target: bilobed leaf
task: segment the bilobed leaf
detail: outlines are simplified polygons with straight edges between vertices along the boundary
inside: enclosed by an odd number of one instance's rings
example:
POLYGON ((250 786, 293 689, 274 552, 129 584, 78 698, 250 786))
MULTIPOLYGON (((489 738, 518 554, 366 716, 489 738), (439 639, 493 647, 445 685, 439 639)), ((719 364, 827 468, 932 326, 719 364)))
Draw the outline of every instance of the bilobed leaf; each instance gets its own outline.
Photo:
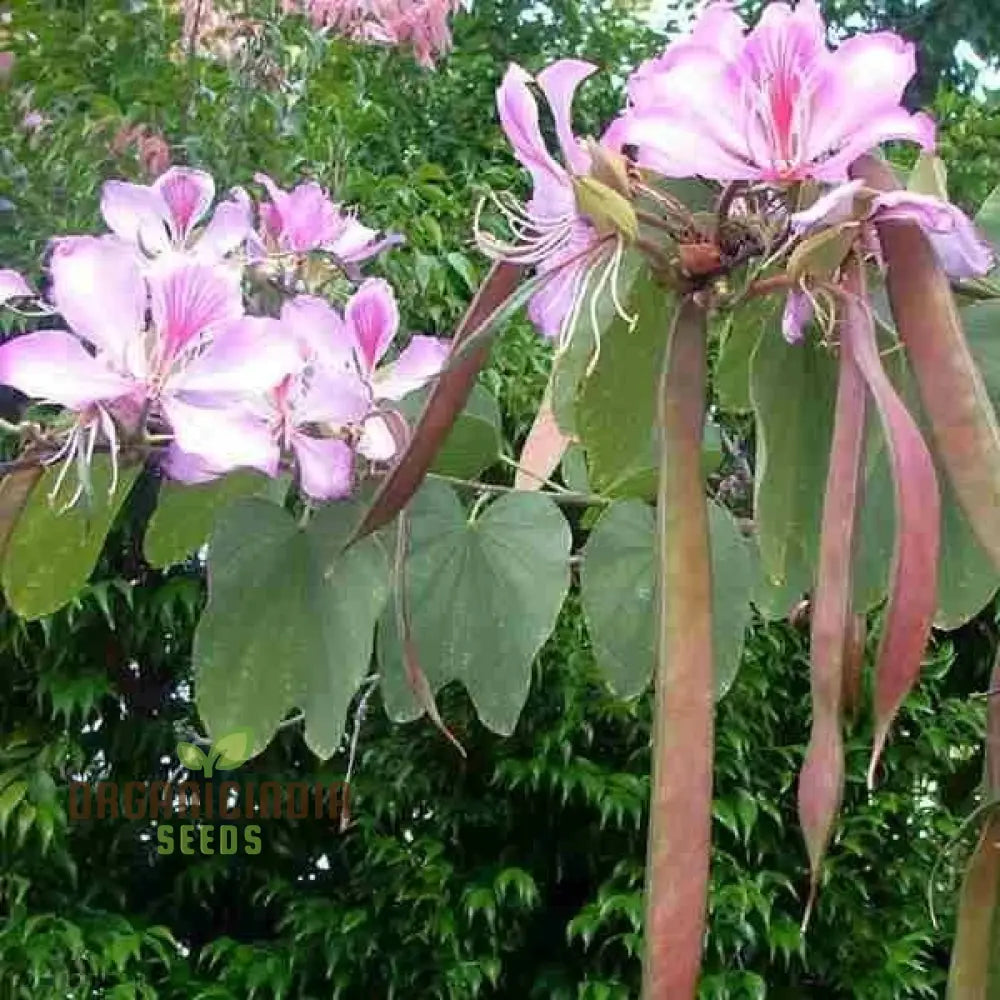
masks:
POLYGON ((2 559, 11 535, 32 491, 43 473, 42 466, 36 466, 10 472, 0 479, 0 559, 2 559))
MULTIPOLYGON (((639 500, 620 500, 609 506, 593 529, 584 550, 581 566, 581 600, 596 661, 615 694, 623 698, 635 697, 647 687, 654 667, 656 543, 654 508, 639 500)), ((713 643, 716 699, 725 696, 735 679, 751 614, 751 595, 755 572, 751 545, 740 532, 732 515, 716 504, 709 505, 713 601, 713 643)))
POLYGON ((261 473, 250 470, 237 470, 208 483, 190 485, 166 480, 160 488, 157 506, 148 524, 142 550, 146 559, 153 567, 162 568, 181 562, 195 552, 208 538, 217 517, 229 504, 242 497, 259 496, 269 487, 272 481, 261 473))
POLYGON ((230 770, 238 767, 244 763, 250 758, 254 740, 252 731, 246 727, 232 731, 222 736, 216 740, 212 747, 213 751, 218 754, 217 758, 213 763, 214 768, 218 770, 230 770))
MULTIPOLYGON (((429 471, 460 478, 473 478, 496 462, 501 449, 501 417, 497 401, 483 385, 475 384, 465 406, 458 416, 431 464, 429 471)), ((406 417, 414 421, 418 419, 428 396, 428 390, 419 390, 400 401, 399 407, 406 417)))
POLYGON ((664 327, 674 307, 671 294, 645 270, 637 278, 626 308, 638 318, 632 330, 621 318, 612 322, 602 340, 600 356, 592 373, 582 382, 577 405, 576 425, 580 440, 587 452, 589 473, 593 489, 603 495, 653 498, 656 487, 655 435, 656 385, 665 346, 664 327))
MULTIPOLYGON (((408 510, 411 538, 406 574, 413 635, 418 657, 433 692, 454 679, 465 685, 484 725, 501 734, 512 733, 528 693, 532 660, 551 631, 569 585, 570 528, 556 505, 542 493, 510 493, 494 501, 472 521, 453 490, 438 481, 427 481, 408 510)), ((419 713, 405 675, 394 614, 384 614, 379 630, 378 655, 387 710, 396 718, 415 718, 419 713)))
POLYGON ((140 465, 120 469, 115 494, 109 497, 112 473, 107 455, 96 455, 91 468, 92 493, 89 502, 83 497, 72 509, 59 513, 59 497, 55 507, 47 500, 60 472, 57 467, 47 469, 31 493, 9 539, 2 569, 4 591, 12 608, 23 618, 36 619, 55 611, 67 603, 85 586, 96 563, 115 517, 129 493, 140 471, 140 465))
POLYGON ((177 756, 180 762, 189 770, 200 770, 204 769, 207 762, 207 758, 205 754, 197 745, 186 742, 181 742, 177 744, 177 756))
POLYGON ((832 429, 837 367, 829 353, 812 334, 796 345, 788 345, 776 330, 767 330, 760 338, 751 363, 751 395, 757 422, 757 452, 754 508, 762 570, 769 588, 757 594, 763 614, 784 616, 790 604, 811 588, 817 559, 820 522, 832 429))
POLYGON ((713 382, 720 406, 729 412, 746 412, 752 409, 750 386, 752 356, 762 336, 780 336, 780 320, 783 300, 778 296, 763 296, 747 302, 725 316, 719 335, 720 344, 713 375, 713 382))
POLYGON ((304 530, 283 508, 259 499, 241 499, 228 508, 218 522, 209 544, 209 600, 195 636, 196 699, 201 716, 211 733, 226 734, 245 728, 253 734, 250 756, 264 749, 287 712, 295 707, 304 711, 306 744, 321 758, 332 756, 342 739, 347 708, 369 667, 375 624, 385 603, 388 587, 388 562, 377 540, 367 537, 344 549, 359 516, 358 504, 334 503, 315 512, 304 530))

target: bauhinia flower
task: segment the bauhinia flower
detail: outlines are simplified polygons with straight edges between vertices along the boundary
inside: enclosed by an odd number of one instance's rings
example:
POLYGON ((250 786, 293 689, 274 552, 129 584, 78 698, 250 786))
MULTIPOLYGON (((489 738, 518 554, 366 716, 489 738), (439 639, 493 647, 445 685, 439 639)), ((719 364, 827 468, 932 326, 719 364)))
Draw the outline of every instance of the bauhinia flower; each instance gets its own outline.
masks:
POLYGON ((58 492, 70 463, 92 456, 99 434, 104 435, 115 461, 120 428, 136 434, 147 417, 169 427, 178 448, 216 468, 266 465, 266 460, 239 421, 218 417, 221 404, 268 390, 301 364, 298 355, 272 320, 244 316, 239 279, 226 267, 170 257, 144 270, 131 248, 111 238, 75 237, 58 241, 52 255, 52 300, 70 330, 40 330, 15 338, 0 346, 0 382, 45 402, 58 404, 76 413, 78 419, 53 461, 68 459, 53 492, 58 492))
POLYGON ((571 105, 577 87, 597 69, 591 63, 570 59, 557 61, 539 74, 535 80, 551 107, 563 163, 558 162, 550 153, 541 134, 537 104, 529 88, 533 78, 517 64, 511 64, 496 95, 500 121, 519 161, 532 176, 532 197, 525 206, 512 199, 497 196, 493 199, 513 233, 513 241, 502 241, 477 229, 480 246, 493 258, 535 266, 540 273, 552 275, 530 300, 529 315, 542 334, 564 347, 571 336, 589 288, 595 304, 603 287, 610 285, 609 291, 620 314, 616 297, 617 275, 626 241, 635 237, 637 225, 630 201, 624 163, 615 146, 580 141, 572 132, 571 105))
POLYGON ((34 298, 35 294, 21 274, 11 269, 0 269, 0 307, 10 301, 23 298, 34 298))
POLYGON ((787 3, 771 2, 750 33, 729 3, 713 3, 704 11, 690 35, 671 44, 662 55, 641 65, 629 82, 630 106, 621 122, 621 140, 638 147, 638 163, 668 177, 700 176, 721 181, 787 182, 811 178, 832 182, 846 181, 848 165, 886 140, 911 140, 928 149, 934 145, 935 125, 927 115, 908 113, 901 104, 902 93, 915 72, 914 46, 889 31, 855 36, 829 51, 826 28, 815 0, 800 0, 794 11, 787 3))
POLYGON ((215 184, 211 175, 203 171, 185 167, 170 167, 149 186, 114 180, 106 182, 102 190, 101 209, 107 225, 118 238, 137 247, 147 256, 155 257, 168 252, 185 252, 207 261, 217 261, 239 249, 252 234, 252 212, 249 196, 237 188, 227 200, 220 203, 205 226, 198 227, 208 214, 215 196, 215 184))
POLYGON ((260 255, 270 252, 303 254, 320 249, 333 255, 342 263, 357 264, 402 241, 398 235, 380 236, 379 232, 362 224, 354 212, 333 201, 326 190, 314 181, 303 182, 289 191, 283 190, 267 175, 259 173, 254 178, 266 188, 271 200, 260 205, 263 245, 258 248, 260 255))
POLYGON ((398 400, 423 386, 440 372, 448 353, 448 343, 438 337, 413 335, 394 362, 382 363, 399 330, 399 312, 391 287, 382 279, 367 279, 348 301, 342 314, 320 298, 300 296, 287 302, 282 312, 282 320, 315 370, 343 377, 358 379, 363 387, 368 403, 358 438, 358 450, 372 461, 388 461, 397 451, 397 441, 391 426, 392 414, 386 415, 385 403, 398 400))
MULTIPOLYGON (((985 275, 995 265, 995 255, 991 247, 969 218, 957 206, 933 196, 904 190, 877 192, 866 188, 861 180, 851 180, 823 194, 810 208, 790 216, 793 235, 806 239, 825 230, 838 228, 849 235, 854 234, 860 245, 878 256, 880 251, 874 223, 897 222, 915 223, 923 231, 942 269, 949 277, 958 280, 985 275)), ((805 287, 793 289, 786 303, 783 326, 784 335, 791 343, 801 339, 804 328, 814 314, 811 296, 805 287)))

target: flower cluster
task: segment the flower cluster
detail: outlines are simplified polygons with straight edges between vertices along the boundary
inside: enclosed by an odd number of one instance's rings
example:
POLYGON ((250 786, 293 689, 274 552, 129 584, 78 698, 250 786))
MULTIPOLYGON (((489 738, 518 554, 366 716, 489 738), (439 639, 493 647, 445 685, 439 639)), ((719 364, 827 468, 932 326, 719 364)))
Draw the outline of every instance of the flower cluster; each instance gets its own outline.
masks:
POLYGON ((317 28, 325 29, 351 40, 410 49, 419 64, 427 68, 433 68, 435 61, 451 49, 449 18, 459 7, 457 0, 282 0, 285 12, 304 13, 317 28))
MULTIPOLYGON (((709 4, 689 35, 672 42, 661 55, 640 65, 628 81, 628 105, 597 142, 579 140, 571 130, 569 108, 575 88, 596 69, 578 60, 561 60, 534 78, 551 107, 563 162, 554 159, 543 141, 529 73, 511 65, 496 95, 501 125, 533 183, 532 198, 523 206, 509 198, 493 197, 514 239, 504 240, 479 232, 480 246, 492 257, 535 267, 544 278, 530 305, 530 316, 542 334, 564 345, 573 334, 586 301, 607 285, 617 311, 615 262, 624 246, 637 245, 659 267, 675 265, 682 278, 702 276, 732 257, 723 237, 735 228, 763 251, 762 231, 784 233, 778 248, 787 251, 808 233, 842 223, 850 214, 862 249, 879 252, 873 222, 913 221, 924 229, 949 276, 960 278, 985 273, 992 265, 992 254, 959 209, 927 195, 867 193, 848 179, 849 166, 887 140, 909 140, 930 151, 936 139, 933 120, 902 107, 902 93, 915 72, 914 46, 889 31, 856 36, 831 49, 816 0, 799 0, 797 6, 772 1, 751 31, 726 1, 709 4), (719 205, 727 210, 713 231, 669 194, 662 181, 696 177, 726 185, 719 205), (808 185, 817 206, 799 211, 808 185), (867 208, 852 216, 857 195, 867 208), (693 271, 692 259, 709 264, 693 271)), ((794 340, 811 314, 811 300, 804 286, 789 298, 785 333, 794 340)))
MULTIPOLYGON (((399 330, 399 314, 391 286, 375 278, 362 281, 340 310, 316 295, 293 294, 284 301, 278 316, 255 314, 248 307, 244 280, 279 256, 287 262, 317 250, 354 265, 375 255, 389 243, 332 200, 317 184, 307 182, 287 192, 263 177, 271 198, 260 205, 256 227, 253 199, 240 188, 216 203, 214 179, 203 171, 173 166, 149 186, 110 180, 102 189, 101 210, 110 232, 101 236, 65 236, 52 241, 48 301, 38 300, 42 315, 60 315, 66 328, 38 329, 0 345, 0 382, 43 402, 61 406, 74 415, 50 459, 86 464, 99 444, 117 457, 121 441, 162 444, 161 463, 168 476, 187 482, 205 481, 242 466, 276 476, 285 464, 294 463, 303 493, 319 501, 351 493, 357 455, 373 462, 390 460, 397 449, 399 418, 388 404, 422 385, 441 369, 448 347, 436 337, 414 336, 393 362, 384 362, 399 330)), ((0 270, 0 304, 38 299, 20 275, 0 270)))

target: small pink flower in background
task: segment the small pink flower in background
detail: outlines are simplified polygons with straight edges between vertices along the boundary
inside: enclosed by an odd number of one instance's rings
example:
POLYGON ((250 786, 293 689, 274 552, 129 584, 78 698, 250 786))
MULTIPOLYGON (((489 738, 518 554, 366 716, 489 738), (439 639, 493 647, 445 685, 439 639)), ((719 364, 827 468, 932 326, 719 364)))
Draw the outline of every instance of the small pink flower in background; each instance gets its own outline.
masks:
POLYGON ((0 346, 0 382, 35 398, 77 411, 79 421, 56 458, 76 459, 92 454, 98 433, 103 432, 115 457, 119 423, 132 432, 139 413, 147 412, 168 425, 179 449, 215 468, 264 467, 270 456, 261 453, 236 408, 227 420, 212 412, 269 389, 300 364, 299 355, 272 320, 244 316, 239 279, 228 268, 181 258, 166 258, 144 271, 131 248, 111 238, 73 237, 56 242, 51 260, 52 300, 70 330, 40 330, 13 339, 0 346))
POLYGON ((846 181, 849 164, 887 140, 911 140, 928 149, 934 145, 935 127, 928 115, 908 113, 901 104, 902 93, 915 72, 914 46, 889 31, 852 37, 830 52, 826 39, 826 28, 815 0, 800 0, 794 10, 786 3, 771 2, 751 32, 728 3, 713 3, 704 11, 690 35, 671 44, 661 56, 642 64, 629 81, 630 105, 620 124, 622 141, 637 146, 639 163, 667 177, 700 176, 720 181, 755 180, 782 182, 811 178, 832 182, 846 181))
POLYGON ((259 249, 260 255, 271 251, 299 254, 320 250, 330 253, 343 263, 356 264, 375 256, 383 250, 402 241, 402 237, 391 235, 381 237, 377 231, 362 224, 353 211, 347 210, 331 199, 327 191, 314 181, 303 182, 288 191, 282 189, 267 175, 259 173, 254 178, 267 189, 271 201, 261 203, 260 212, 263 244, 259 249))
POLYGON ((348 39, 375 44, 410 48, 419 64, 432 69, 436 61, 452 48, 449 17, 461 7, 457 0, 283 0, 284 11, 305 14, 315 27, 325 29, 348 39))
MULTIPOLYGON (((514 150, 515 156, 533 178, 532 198, 523 206, 511 199, 493 199, 516 237, 510 244, 479 232, 480 246, 490 257, 533 266, 541 273, 553 274, 531 299, 528 314, 543 335, 566 346, 588 284, 602 264, 611 260, 599 281, 611 280, 613 293, 622 249, 621 240, 602 236, 578 205, 576 178, 588 176, 592 168, 592 153, 572 132, 571 107, 576 88, 597 69, 596 65, 568 58, 550 65, 534 79, 551 107, 563 163, 556 160, 549 151, 541 133, 537 103, 529 88, 533 78, 516 63, 509 67, 496 96, 501 125, 514 150)), ((616 155, 618 147, 607 132, 601 145, 616 155)))
POLYGON ((398 400, 425 385, 439 373, 448 355, 449 347, 447 341, 431 336, 414 334, 394 362, 382 363, 399 332, 399 314, 392 288, 382 279, 367 279, 347 303, 342 314, 321 299, 302 295, 285 303, 281 320, 297 342, 303 354, 316 369, 341 377, 358 379, 369 402, 357 449, 370 460, 383 461, 391 459, 397 449, 396 441, 385 418, 379 415, 378 402, 398 400))
POLYGON ((248 195, 238 189, 216 207, 214 214, 202 230, 195 229, 209 212, 215 195, 215 185, 211 176, 203 171, 182 167, 171 167, 150 186, 115 180, 106 182, 102 190, 101 209, 107 225, 118 238, 137 247, 146 255, 154 257, 172 251, 188 251, 205 260, 219 260, 241 247, 252 234, 252 212, 248 195))
POLYGON ((33 109, 27 112, 23 117, 21 123, 22 130, 30 134, 34 134, 41 130, 44 126, 50 123, 50 119, 37 110, 33 109))

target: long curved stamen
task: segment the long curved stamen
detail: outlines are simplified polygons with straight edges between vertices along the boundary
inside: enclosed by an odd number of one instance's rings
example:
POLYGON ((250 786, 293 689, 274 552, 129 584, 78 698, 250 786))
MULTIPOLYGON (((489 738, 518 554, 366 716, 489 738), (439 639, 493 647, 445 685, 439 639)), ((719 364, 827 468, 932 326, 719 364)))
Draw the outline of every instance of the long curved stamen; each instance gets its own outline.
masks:
POLYGON ((560 255, 567 247, 571 240, 576 217, 569 213, 550 218, 541 218, 532 214, 511 196, 506 199, 492 192, 488 198, 504 218, 514 237, 514 241, 506 241, 483 229, 480 220, 486 199, 482 199, 477 205, 474 220, 474 231, 478 245, 491 258, 526 264, 536 263, 560 255))
POLYGON ((108 491, 109 499, 113 497, 117 489, 119 474, 118 452, 119 448, 117 430, 114 419, 104 407, 98 406, 98 420, 108 442, 111 467, 111 479, 108 491))

